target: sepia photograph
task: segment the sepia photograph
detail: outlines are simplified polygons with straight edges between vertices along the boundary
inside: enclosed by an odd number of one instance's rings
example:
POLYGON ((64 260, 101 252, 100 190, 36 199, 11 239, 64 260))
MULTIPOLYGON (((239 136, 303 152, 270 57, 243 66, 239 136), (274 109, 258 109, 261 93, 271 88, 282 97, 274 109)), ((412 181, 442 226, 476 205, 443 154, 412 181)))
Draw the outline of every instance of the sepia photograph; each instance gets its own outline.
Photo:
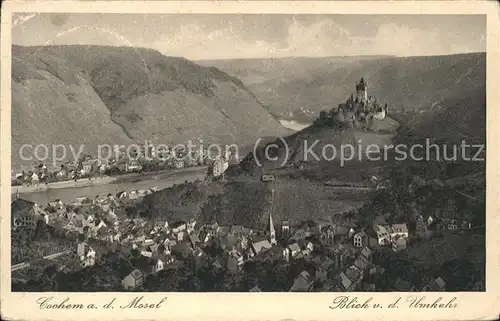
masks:
POLYGON ((142 291, 171 292, 384 292, 485 291, 486 15, 245 15, 21 13, 12 17, 11 291, 62 292, 142 291))
POLYGON ((275 319, 410 319, 491 318, 500 282, 493 279, 498 271, 498 242, 493 235, 498 227, 498 171, 494 161, 498 152, 495 104, 500 97, 498 65, 499 17, 489 13, 484 2, 456 4, 446 9, 437 2, 292 2, 228 1, 217 3, 200 1, 174 2, 91 2, 51 1, 49 5, 10 2, 2 8, 1 147, 2 266, 8 267, 1 273, 2 319, 156 319, 189 320, 201 315, 219 320, 240 316, 242 320, 275 319))

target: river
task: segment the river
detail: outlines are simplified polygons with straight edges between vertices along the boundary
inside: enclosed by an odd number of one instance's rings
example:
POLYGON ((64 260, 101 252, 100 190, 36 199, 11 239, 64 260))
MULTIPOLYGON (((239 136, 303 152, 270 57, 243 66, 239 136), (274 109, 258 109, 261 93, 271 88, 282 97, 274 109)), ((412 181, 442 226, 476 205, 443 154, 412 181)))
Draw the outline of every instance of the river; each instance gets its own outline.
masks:
POLYGON ((280 119, 279 121, 283 126, 287 128, 295 131, 299 131, 313 124, 310 122, 302 122, 294 120, 290 120, 280 119))
MULTIPOLYGON (((55 188, 50 188, 44 191, 24 193, 18 194, 22 198, 40 204, 46 204, 51 200, 59 199, 65 202, 73 201, 78 197, 86 197, 93 198, 97 195, 110 193, 114 194, 119 191, 127 191, 141 189, 148 189, 157 186, 161 189, 168 188, 175 184, 183 183, 186 181, 194 181, 197 179, 204 180, 206 173, 206 167, 199 168, 188 168, 183 170, 168 172, 147 174, 143 176, 123 179, 119 179, 108 184, 104 184, 81 187, 55 188)), ((13 194, 15 192, 13 187, 13 194)))

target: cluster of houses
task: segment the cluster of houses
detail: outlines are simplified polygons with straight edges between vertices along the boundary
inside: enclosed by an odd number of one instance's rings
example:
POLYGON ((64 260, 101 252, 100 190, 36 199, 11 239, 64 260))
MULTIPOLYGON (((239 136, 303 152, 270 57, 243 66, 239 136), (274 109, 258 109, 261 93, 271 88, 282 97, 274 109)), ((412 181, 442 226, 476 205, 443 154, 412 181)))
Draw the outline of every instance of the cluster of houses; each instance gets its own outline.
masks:
MULTIPOLYGON (((136 222, 129 220, 123 220, 125 206, 132 206, 142 200, 145 196, 159 189, 155 187, 147 190, 134 190, 126 192, 120 192, 116 194, 98 195, 93 199, 86 197, 78 197, 75 201, 66 203, 58 199, 48 203, 46 207, 21 198, 17 194, 11 204, 12 221, 12 230, 21 232, 36 229, 37 222, 41 221, 65 233, 84 236, 84 238, 113 243, 121 241, 123 235, 127 235, 127 231, 132 230, 136 222)), ((96 251, 86 242, 78 242, 76 246, 76 251, 81 260, 82 267, 95 265, 96 251)))
MULTIPOLYGON (((238 225, 202 224, 194 218, 187 221, 170 222, 158 219, 130 218, 125 215, 125 208, 137 204, 148 194, 155 192, 158 188, 131 191, 97 196, 93 199, 82 197, 68 204, 58 200, 49 203, 45 209, 31 202, 18 198, 12 203, 13 227, 33 227, 35 222, 40 219, 46 223, 77 234, 111 244, 120 244, 122 248, 133 250, 139 253, 139 259, 135 261, 134 267, 122 281, 123 288, 130 290, 140 287, 148 276, 176 266, 191 257, 195 270, 206 267, 236 275, 241 273, 246 262, 254 260, 271 260, 288 267, 297 262, 305 261, 315 268, 303 270, 295 276, 288 291, 376 291, 373 277, 385 274, 385 269, 373 262, 374 253, 380 250, 398 253, 406 250, 412 238, 429 239, 436 229, 455 230, 459 228, 470 228, 471 222, 464 218, 458 219, 447 209, 425 216, 420 210, 415 213, 415 225, 410 232, 409 223, 387 224, 385 215, 376 217, 370 228, 362 228, 356 225, 325 224, 294 226, 287 220, 280 221, 275 230, 275 222, 270 212, 268 226, 265 230, 238 225), (215 256, 208 249, 214 247, 219 250, 215 256)), ((89 242, 81 240, 75 245, 79 264, 82 268, 95 265, 100 250, 92 247, 89 242)), ((398 279, 393 285, 394 291, 414 291, 414 286, 407 280, 398 279)), ((437 278, 430 281, 424 288, 442 292, 447 286, 443 279, 437 278)), ((260 291, 264 285, 257 284, 250 291, 260 291)))
MULTIPOLYGON (((33 203, 17 198, 13 203, 14 225, 20 226, 25 217, 32 217, 31 222, 41 218, 47 223, 83 236, 87 239, 96 239, 110 244, 115 243, 141 254, 129 274, 121 281, 124 289, 132 290, 141 287, 147 276, 175 266, 189 257, 194 259, 195 269, 206 267, 236 275, 242 271, 245 263, 252 260, 272 260, 289 266, 300 259, 310 263, 316 268, 302 271, 295 277, 289 291, 375 291, 375 284, 363 284, 366 277, 383 274, 385 269, 372 263, 373 252, 385 247, 397 253, 407 248, 410 235, 407 224, 386 224, 383 217, 378 217, 372 228, 367 230, 333 224, 321 224, 310 227, 292 227, 290 221, 281 221, 277 232, 271 212, 267 230, 258 230, 237 225, 224 226, 216 223, 200 225, 195 219, 170 223, 165 220, 152 221, 141 218, 126 218, 122 215, 118 215, 125 205, 135 202, 154 190, 124 192, 99 196, 94 199, 80 198, 69 204, 57 200, 50 202, 45 210, 33 203), (221 250, 215 258, 205 251, 211 245, 221 250)), ((94 266, 100 253, 85 241, 81 240, 76 243, 77 264, 82 268, 94 266)), ((426 286, 435 290, 445 290, 444 281, 438 277, 426 286)), ((429 230, 434 222, 431 215, 425 219, 421 216, 421 228, 429 230)), ((393 286, 404 289, 407 281, 400 280, 393 286)), ((251 291, 261 291, 262 285, 257 284, 251 291)))
MULTIPOLYGON (((135 152, 129 155, 124 150, 115 158, 108 158, 96 159, 89 155, 82 157, 78 161, 72 162, 67 162, 54 169, 49 169, 46 164, 40 164, 35 166, 31 169, 23 171, 11 170, 11 181, 13 185, 21 185, 36 186, 52 182, 72 180, 80 178, 90 178, 104 175, 110 172, 117 173, 126 173, 141 172, 147 163, 154 160, 160 169, 166 169, 170 168, 179 169, 196 166, 205 165, 209 162, 208 151, 191 150, 191 155, 188 155, 188 151, 183 150, 165 149, 156 149, 152 144, 147 147, 142 147, 140 151, 135 152)), ((216 174, 218 177, 227 167, 223 169, 224 165, 218 158, 217 160, 218 164, 216 174)))

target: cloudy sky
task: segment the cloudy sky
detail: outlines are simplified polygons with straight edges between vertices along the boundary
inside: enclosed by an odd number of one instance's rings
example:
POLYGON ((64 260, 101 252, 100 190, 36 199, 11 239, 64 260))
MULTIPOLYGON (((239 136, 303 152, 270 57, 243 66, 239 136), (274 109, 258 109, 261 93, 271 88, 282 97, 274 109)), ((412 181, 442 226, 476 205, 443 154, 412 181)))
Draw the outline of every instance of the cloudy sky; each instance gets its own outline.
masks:
POLYGON ((401 56, 436 55, 486 51, 486 16, 476 15, 242 15, 232 14, 228 15, 116 14, 46 14, 34 14, 24 13, 13 16, 12 42, 16 45, 66 44, 88 44, 147 47, 156 49, 166 55, 181 56, 191 59, 254 58, 300 56, 325 56, 387 54, 401 56))

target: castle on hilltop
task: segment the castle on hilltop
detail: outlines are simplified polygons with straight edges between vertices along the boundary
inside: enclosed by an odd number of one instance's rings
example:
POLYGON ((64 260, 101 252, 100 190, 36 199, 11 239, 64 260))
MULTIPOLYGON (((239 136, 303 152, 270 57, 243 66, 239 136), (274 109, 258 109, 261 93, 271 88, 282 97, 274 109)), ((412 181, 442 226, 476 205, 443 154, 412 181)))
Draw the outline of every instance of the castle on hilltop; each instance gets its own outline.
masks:
POLYGON ((348 98, 345 103, 339 104, 337 108, 334 108, 328 112, 324 111, 321 112, 319 121, 323 123, 337 122, 345 124, 350 127, 360 127, 364 128, 369 127, 369 122, 374 119, 377 120, 384 120, 388 115, 388 107, 386 102, 383 106, 379 104, 375 98, 368 94, 368 85, 366 80, 362 77, 359 82, 356 82, 356 90, 355 95, 351 94, 348 98))

